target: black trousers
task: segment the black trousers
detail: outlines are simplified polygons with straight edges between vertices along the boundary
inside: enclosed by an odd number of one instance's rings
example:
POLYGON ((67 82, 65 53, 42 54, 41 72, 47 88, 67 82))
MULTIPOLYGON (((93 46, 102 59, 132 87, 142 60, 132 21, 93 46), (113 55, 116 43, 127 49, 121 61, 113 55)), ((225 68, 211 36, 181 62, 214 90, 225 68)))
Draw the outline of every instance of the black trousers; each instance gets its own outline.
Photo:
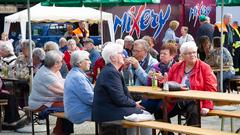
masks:
POLYGON ((99 135, 127 135, 127 131, 126 128, 124 128, 120 125, 119 124, 111 123, 112 122, 108 123, 108 122, 106 123, 102 122, 104 123, 99 123, 99 135))
POLYGON ((18 107, 16 102, 16 98, 12 95, 4 93, 0 93, 0 99, 4 99, 8 100, 8 104, 4 106, 5 113, 4 114, 4 122, 9 123, 15 122, 19 120, 20 118, 20 116, 18 112, 18 107))
MULTIPOLYGON (((178 101, 171 112, 168 113, 168 122, 172 122, 170 120, 170 118, 175 116, 179 114, 186 114, 186 122, 188 126, 195 125, 199 125, 200 123, 198 116, 200 115, 198 111, 198 106, 196 102, 191 100, 180 100, 182 101, 178 101)), ((163 112, 161 108, 160 111, 154 114, 156 119, 162 119, 163 117, 163 112)))

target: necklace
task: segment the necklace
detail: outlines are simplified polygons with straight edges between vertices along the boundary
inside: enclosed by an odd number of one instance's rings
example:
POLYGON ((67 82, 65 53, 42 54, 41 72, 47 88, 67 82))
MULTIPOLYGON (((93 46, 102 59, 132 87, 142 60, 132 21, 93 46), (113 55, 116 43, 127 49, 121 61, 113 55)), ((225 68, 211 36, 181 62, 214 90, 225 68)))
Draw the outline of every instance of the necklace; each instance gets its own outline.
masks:
POLYGON ((192 68, 189 70, 188 71, 184 70, 184 74, 188 74, 194 69, 192 68))

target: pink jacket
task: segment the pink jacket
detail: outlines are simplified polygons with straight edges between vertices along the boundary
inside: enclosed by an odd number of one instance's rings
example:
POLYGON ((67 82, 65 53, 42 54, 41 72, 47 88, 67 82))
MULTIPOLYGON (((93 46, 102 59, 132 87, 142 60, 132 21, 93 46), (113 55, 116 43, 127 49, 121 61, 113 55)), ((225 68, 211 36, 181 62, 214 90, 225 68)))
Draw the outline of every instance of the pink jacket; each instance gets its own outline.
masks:
MULTIPOLYGON (((193 66, 192 72, 190 76, 190 89, 192 90, 207 91, 216 92, 217 90, 217 81, 216 77, 213 72, 210 66, 200 60, 197 60, 194 67, 193 66)), ((184 71, 186 63, 183 61, 184 62, 180 62, 173 65, 168 74, 168 80, 171 81, 175 81, 179 83, 181 83, 182 79, 184 75, 184 71)), ((201 100, 200 103, 200 107, 203 108, 213 109, 213 102, 210 100, 201 100)))

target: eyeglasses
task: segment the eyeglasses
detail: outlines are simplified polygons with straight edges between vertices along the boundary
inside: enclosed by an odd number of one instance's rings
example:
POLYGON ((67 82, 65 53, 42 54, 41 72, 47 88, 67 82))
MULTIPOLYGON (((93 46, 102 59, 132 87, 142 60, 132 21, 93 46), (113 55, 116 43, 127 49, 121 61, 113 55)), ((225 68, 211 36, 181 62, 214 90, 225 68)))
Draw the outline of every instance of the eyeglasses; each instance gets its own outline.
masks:
POLYGON ((185 55, 192 55, 197 53, 197 51, 191 51, 193 52, 182 53, 185 55))

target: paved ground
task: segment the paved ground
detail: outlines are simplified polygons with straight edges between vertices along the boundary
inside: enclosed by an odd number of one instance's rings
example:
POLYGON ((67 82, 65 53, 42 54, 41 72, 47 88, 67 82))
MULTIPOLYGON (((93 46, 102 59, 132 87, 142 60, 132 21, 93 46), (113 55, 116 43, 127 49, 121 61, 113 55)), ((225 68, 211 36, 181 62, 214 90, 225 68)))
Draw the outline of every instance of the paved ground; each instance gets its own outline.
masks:
MULTIPOLYGON (((74 125, 74 134, 77 135, 94 135, 95 133, 95 126, 93 122, 85 122, 85 123, 78 125, 74 125)), ((205 128, 220 130, 220 126, 221 120, 219 117, 215 116, 213 117, 202 117, 202 127, 205 128)), ((32 133, 19 133, 11 131, 2 131, 1 135, 29 135, 32 133)), ((230 120, 231 119, 227 118, 225 120, 225 131, 230 131, 230 120)), ((239 127, 240 129, 240 120, 238 119, 234 119, 234 131, 236 131, 239 127)), ((51 128, 54 127, 54 124, 56 120, 56 118, 52 117, 50 117, 50 123, 51 128)), ((46 127, 45 126, 44 124, 40 126, 36 126, 35 128, 39 130, 46 127)), ((36 135, 46 135, 46 132, 39 132, 41 133, 36 133, 36 135)), ((175 117, 173 118, 172 119, 173 123, 177 123, 176 120, 178 119, 175 117)), ((31 126, 27 126, 24 128, 28 127, 30 132, 31 130, 31 126)), ((240 110, 240 106, 238 106, 238 110, 240 110)))

